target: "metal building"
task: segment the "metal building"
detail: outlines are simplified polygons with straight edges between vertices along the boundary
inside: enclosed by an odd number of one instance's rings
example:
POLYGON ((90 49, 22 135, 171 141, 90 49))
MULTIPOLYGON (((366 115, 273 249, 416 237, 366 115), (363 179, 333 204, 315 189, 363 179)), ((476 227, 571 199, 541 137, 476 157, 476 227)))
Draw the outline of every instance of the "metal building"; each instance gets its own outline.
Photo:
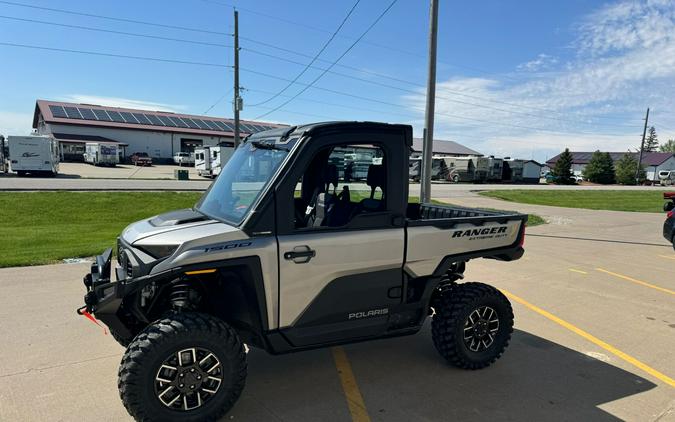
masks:
MULTIPOLYGON (((216 145, 220 143, 234 143, 234 129, 233 120, 222 118, 181 114, 168 112, 130 109, 87 104, 68 103, 44 100, 37 100, 32 125, 38 135, 50 135, 59 140, 61 158, 65 161, 82 161, 86 143, 98 141, 115 142, 119 144, 124 158, 136 152, 145 152, 157 162, 169 161, 175 152, 192 152, 195 148, 205 145, 216 145)), ((241 120, 240 129, 242 138, 249 134, 284 126, 277 124, 241 120)))

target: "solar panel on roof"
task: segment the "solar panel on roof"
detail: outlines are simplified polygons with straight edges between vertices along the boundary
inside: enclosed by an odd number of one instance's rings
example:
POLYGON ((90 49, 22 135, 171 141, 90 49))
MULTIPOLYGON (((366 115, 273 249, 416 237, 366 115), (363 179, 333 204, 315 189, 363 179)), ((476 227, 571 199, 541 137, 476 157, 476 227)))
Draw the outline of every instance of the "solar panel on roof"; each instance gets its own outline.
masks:
POLYGON ((158 118, 158 116, 150 114, 144 114, 145 117, 149 120, 151 125, 158 126, 168 126, 163 121, 158 118))
POLYGON ((108 113, 112 120, 116 122, 123 123, 125 123, 124 119, 122 117, 119 112, 111 110, 108 110, 108 113))
POLYGON ((157 118, 165 125, 163 126, 177 127, 179 126, 172 120, 168 118, 170 117, 168 116, 157 116, 157 118))
POLYGON ((184 117, 180 118, 187 124, 189 128, 197 129, 201 129, 200 128, 192 119, 184 117))
POLYGON ((112 121, 112 120, 109 116, 105 110, 99 109, 92 109, 93 114, 94 113, 98 120, 103 121, 112 121))
POLYGON ((92 110, 87 108, 78 108, 79 111, 83 118, 87 120, 97 120, 92 110))
POLYGON ((62 106, 49 105, 49 108, 53 116, 53 117, 60 118, 67 118, 67 116, 62 106))
POLYGON ((162 116, 166 118, 167 118, 173 122, 177 127, 187 128, 189 127, 186 122, 185 122, 181 119, 177 117, 169 116, 162 116))
POLYGON ((132 113, 133 116, 137 119, 140 124, 153 125, 153 124, 145 114, 139 113, 132 113))
POLYGON ((128 123, 136 124, 138 123, 131 113, 127 112, 119 112, 127 124, 128 123))
POLYGON ((221 131, 231 132, 233 129, 234 128, 230 128, 220 121, 211 121, 215 124, 216 124, 221 131))
POLYGON ((210 128, 203 120, 194 118, 192 120, 198 125, 200 129, 209 130, 210 130, 210 128))
POLYGON ((240 124, 240 129, 244 131, 245 132, 249 133, 253 133, 257 132, 253 128, 246 124, 240 124))
POLYGON ((222 130, 215 124, 215 122, 208 120, 201 120, 212 130, 218 131, 222 130))
POLYGON ((268 130, 268 127, 261 125, 254 125, 254 127, 260 131, 263 131, 268 130))
POLYGON ((75 119, 82 119, 82 117, 76 107, 63 107, 68 118, 75 119))

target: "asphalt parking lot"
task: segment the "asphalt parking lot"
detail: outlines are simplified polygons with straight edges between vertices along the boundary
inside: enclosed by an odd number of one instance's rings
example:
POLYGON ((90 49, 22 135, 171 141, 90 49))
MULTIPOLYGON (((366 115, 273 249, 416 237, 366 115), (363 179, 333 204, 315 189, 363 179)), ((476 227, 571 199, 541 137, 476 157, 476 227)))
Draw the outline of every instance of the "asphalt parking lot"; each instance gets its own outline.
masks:
MULTIPOLYGON (((508 351, 493 367, 472 373, 446 366, 434 349, 427 328, 415 336, 369 342, 275 357, 253 349, 248 355, 249 375, 243 396, 225 420, 335 421, 560 420, 584 420, 675 421, 675 286, 673 279, 675 252, 660 236, 663 215, 582 210, 503 203, 464 192, 450 192, 444 196, 454 203, 535 211, 550 220, 550 224, 529 229, 524 259, 511 263, 482 260, 469 262, 466 279, 490 283, 504 290, 514 305, 516 328, 508 351)), ((81 276, 87 271, 87 264, 0 269, 0 321, 0 352, 0 421, 130 420, 117 395, 116 372, 123 350, 99 328, 73 312, 82 302, 81 276)))

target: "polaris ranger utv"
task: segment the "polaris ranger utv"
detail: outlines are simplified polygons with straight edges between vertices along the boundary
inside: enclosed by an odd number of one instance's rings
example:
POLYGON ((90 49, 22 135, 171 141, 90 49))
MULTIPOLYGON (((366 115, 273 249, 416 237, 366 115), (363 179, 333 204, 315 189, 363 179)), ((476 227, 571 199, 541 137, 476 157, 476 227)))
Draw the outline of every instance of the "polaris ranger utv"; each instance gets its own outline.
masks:
POLYGON ((108 326, 115 339, 127 348, 120 365, 118 387, 125 408, 136 420, 187 421, 216 420, 232 407, 243 390, 247 371, 244 344, 277 354, 371 339, 416 334, 430 316, 434 347, 450 364, 470 370, 488 366, 503 354, 512 333, 513 315, 510 303, 497 289, 477 282, 461 283, 466 262, 477 257, 511 261, 522 257, 526 215, 408 202, 408 162, 412 139, 411 126, 361 122, 334 122, 271 130, 250 136, 238 147, 219 176, 193 209, 171 212, 129 225, 118 238, 115 277, 111 276, 111 248, 98 257, 84 280, 87 290, 80 314, 92 313, 108 326), (365 182, 344 183, 344 155, 366 149, 373 157, 365 182))

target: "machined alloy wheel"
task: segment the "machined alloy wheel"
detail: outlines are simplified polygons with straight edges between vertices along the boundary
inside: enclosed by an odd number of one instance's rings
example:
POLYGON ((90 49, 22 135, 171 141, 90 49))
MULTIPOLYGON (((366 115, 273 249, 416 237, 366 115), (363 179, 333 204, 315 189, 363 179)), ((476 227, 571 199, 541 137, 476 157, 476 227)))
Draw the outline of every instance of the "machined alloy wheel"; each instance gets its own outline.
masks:
POLYGON ((488 306, 482 306, 470 313, 464 324, 463 335, 464 342, 467 348, 474 352, 478 352, 486 350, 494 343, 495 337, 499 329, 499 320, 498 315, 494 309, 488 306))
POLYGON ((169 408, 177 410, 189 411, 200 407, 211 399, 218 391, 223 380, 222 366, 215 354, 207 349, 196 347, 177 351, 169 356, 160 366, 155 377, 155 393, 160 401, 169 408))

